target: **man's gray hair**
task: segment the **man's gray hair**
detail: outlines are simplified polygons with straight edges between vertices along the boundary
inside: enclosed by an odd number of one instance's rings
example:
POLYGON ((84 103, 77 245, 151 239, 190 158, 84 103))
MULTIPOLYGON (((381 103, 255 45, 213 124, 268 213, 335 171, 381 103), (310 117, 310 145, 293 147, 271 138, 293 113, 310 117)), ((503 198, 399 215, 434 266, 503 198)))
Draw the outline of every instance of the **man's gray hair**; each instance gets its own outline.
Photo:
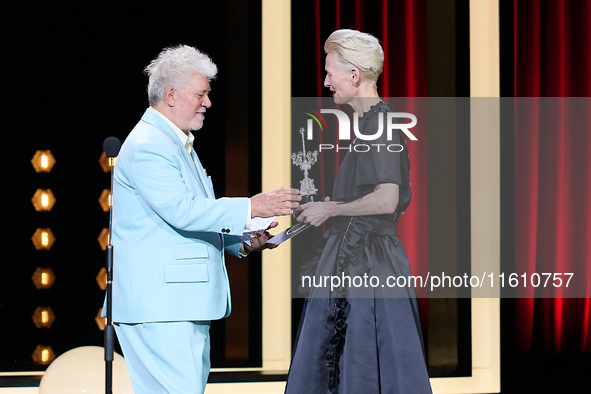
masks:
POLYGON ((190 46, 184 45, 177 46, 164 49, 143 71, 149 76, 148 91, 149 104, 153 106, 163 98, 166 87, 171 86, 176 90, 181 90, 188 86, 192 81, 193 77, 198 74, 207 78, 210 80, 214 79, 217 73, 217 67, 212 61, 209 56, 190 46))
POLYGON ((353 65, 360 70, 361 74, 369 84, 375 84, 383 70, 384 56, 383 50, 377 38, 370 34, 348 29, 341 29, 332 33, 325 42, 324 49, 327 54, 334 52, 340 54, 339 64, 342 71, 349 71, 353 65))

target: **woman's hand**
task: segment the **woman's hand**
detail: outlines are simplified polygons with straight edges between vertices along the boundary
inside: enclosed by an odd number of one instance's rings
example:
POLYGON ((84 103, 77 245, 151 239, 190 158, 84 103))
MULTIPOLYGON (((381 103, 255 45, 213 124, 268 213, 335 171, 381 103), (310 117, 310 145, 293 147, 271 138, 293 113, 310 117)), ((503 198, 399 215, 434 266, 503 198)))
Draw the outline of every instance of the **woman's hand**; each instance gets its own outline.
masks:
POLYGON ((305 221, 316 227, 318 227, 331 217, 337 215, 337 202, 330 202, 330 198, 326 197, 323 202, 312 202, 301 205, 297 210, 299 211, 303 211, 299 216, 297 220, 300 222, 305 221))
POLYGON ((329 197, 322 202, 314 202, 301 205, 296 211, 302 211, 297 220, 300 222, 306 221, 317 227, 324 223, 328 218, 336 216, 361 216, 372 215, 391 214, 395 212, 397 208, 399 200, 399 185, 391 183, 381 183, 375 186, 374 191, 356 200, 349 202, 329 202, 329 197))

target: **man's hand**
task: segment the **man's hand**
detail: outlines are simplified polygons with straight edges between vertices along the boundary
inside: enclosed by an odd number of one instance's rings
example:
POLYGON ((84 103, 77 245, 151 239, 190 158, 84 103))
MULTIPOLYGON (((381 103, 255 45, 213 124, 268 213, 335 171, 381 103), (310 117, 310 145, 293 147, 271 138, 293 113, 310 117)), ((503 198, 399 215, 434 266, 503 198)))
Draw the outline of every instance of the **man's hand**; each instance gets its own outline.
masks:
POLYGON ((285 188, 281 187, 256 195, 251 198, 251 217, 262 217, 260 218, 287 215, 291 215, 298 206, 301 199, 300 193, 298 189, 285 188))
MULTIPOLYGON (((257 232, 250 237, 251 245, 244 243, 244 248, 250 252, 257 251, 261 251, 268 248, 272 249, 278 246, 274 244, 268 243, 266 242, 274 236, 266 231, 262 232, 257 232)), ((274 220, 268 228, 268 229, 276 227, 279 223, 274 220)))

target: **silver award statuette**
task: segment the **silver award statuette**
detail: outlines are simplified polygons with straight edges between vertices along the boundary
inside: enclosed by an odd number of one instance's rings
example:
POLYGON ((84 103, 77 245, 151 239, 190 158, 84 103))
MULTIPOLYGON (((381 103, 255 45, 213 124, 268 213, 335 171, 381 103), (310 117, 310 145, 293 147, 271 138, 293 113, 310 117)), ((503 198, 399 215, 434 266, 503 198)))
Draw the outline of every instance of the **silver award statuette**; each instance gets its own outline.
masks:
POLYGON ((300 194, 302 198, 300 204, 304 204, 310 202, 315 202, 322 201, 322 195, 317 193, 318 189, 315 188, 313 179, 308 177, 308 172, 312 166, 312 165, 316 163, 318 158, 318 151, 306 152, 304 135, 305 129, 303 127, 299 130, 302 137, 303 150, 297 153, 292 153, 291 156, 293 164, 300 167, 300 168, 304 173, 304 177, 300 182, 300 194))

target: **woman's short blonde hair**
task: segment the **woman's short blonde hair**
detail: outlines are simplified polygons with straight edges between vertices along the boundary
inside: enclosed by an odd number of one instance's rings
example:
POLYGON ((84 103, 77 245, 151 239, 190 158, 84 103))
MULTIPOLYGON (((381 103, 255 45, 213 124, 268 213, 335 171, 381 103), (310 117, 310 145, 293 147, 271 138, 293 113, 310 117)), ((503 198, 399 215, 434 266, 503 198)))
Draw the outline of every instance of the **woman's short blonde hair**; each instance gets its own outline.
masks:
POLYGON ((328 54, 334 52, 339 54, 343 71, 349 71, 352 65, 359 69, 363 77, 367 82, 375 84, 383 71, 384 55, 383 50, 377 38, 370 34, 348 29, 342 29, 334 32, 329 36, 324 45, 324 51, 328 54))

